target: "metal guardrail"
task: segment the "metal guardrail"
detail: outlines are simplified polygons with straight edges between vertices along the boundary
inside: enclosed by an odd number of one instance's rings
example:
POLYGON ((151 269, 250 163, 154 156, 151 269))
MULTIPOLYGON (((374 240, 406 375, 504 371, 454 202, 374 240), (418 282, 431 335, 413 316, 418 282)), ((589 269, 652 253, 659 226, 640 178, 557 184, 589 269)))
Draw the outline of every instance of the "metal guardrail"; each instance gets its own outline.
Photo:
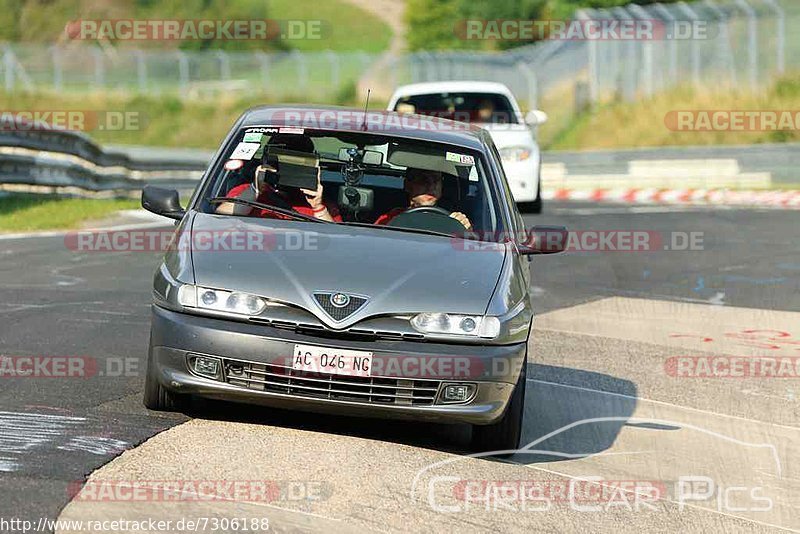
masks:
POLYGON ((674 171, 670 178, 674 180, 686 176, 697 174, 698 166, 711 167, 710 162, 731 161, 735 162, 741 174, 768 174, 771 184, 797 183, 800 179, 798 172, 800 168, 800 143, 780 143, 742 146, 698 146, 642 148, 610 150, 564 151, 545 152, 542 159, 544 165, 558 165, 563 167, 567 176, 616 175, 630 175, 631 186, 635 186, 636 175, 629 172, 631 162, 669 167, 674 171))
POLYGON ((117 148, 102 148, 82 133, 62 130, 15 131, 0 131, 0 184, 5 189, 22 189, 27 186, 30 190, 47 191, 58 191, 66 188, 90 192, 119 191, 133 191, 141 189, 146 183, 157 183, 167 187, 179 189, 193 188, 202 175, 211 156, 201 151, 167 151, 156 148, 151 156, 144 148, 125 150, 117 148))
MULTIPOLYGON (((130 146, 99 146, 82 133, 56 130, 35 131, 0 131, 0 189, 18 189, 26 186, 33 191, 62 192, 108 192, 137 191, 148 183, 182 190, 193 189, 205 170, 212 156, 212 152, 203 150, 130 146)), ((743 146, 696 146, 584 151, 556 151, 543 153, 543 182, 546 187, 582 187, 610 183, 632 187, 673 187, 683 184, 687 187, 696 182, 715 183, 722 187, 743 186, 765 187, 777 183, 794 183, 798 182, 797 171, 800 166, 800 143, 743 146)))

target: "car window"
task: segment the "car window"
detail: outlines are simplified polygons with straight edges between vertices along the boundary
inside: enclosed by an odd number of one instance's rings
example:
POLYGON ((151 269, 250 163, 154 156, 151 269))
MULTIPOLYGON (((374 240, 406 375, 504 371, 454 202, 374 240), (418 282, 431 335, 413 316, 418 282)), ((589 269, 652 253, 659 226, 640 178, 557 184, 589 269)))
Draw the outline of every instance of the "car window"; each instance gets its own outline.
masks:
POLYGON ((443 92, 408 96, 398 99, 394 110, 399 112, 435 116, 448 119, 471 123, 499 123, 516 124, 520 122, 509 99, 503 95, 494 93, 464 92, 443 92))
MULTIPOLYGON (((341 217, 341 222, 384 224, 387 214, 394 216, 410 207, 413 200, 407 186, 409 176, 423 174, 433 181, 436 190, 434 205, 446 213, 463 213, 474 231, 494 235, 502 224, 499 205, 505 195, 497 190, 494 180, 487 179, 487 173, 495 172, 482 162, 482 153, 464 147, 369 133, 306 130, 287 142, 290 146, 302 137, 303 154, 313 155, 306 169, 301 157, 301 173, 315 173, 318 166, 323 202, 341 217)), ((285 134, 278 134, 276 128, 250 127, 242 130, 222 156, 222 163, 217 174, 210 177, 200 202, 200 210, 209 213, 219 213, 220 198, 242 195, 246 191, 249 199, 307 213, 309 209, 304 196, 295 182, 285 183, 287 164, 279 157, 287 151, 285 134), (253 194, 258 187, 270 194, 253 194)), ((235 215, 269 217, 276 215, 246 207, 235 215)))

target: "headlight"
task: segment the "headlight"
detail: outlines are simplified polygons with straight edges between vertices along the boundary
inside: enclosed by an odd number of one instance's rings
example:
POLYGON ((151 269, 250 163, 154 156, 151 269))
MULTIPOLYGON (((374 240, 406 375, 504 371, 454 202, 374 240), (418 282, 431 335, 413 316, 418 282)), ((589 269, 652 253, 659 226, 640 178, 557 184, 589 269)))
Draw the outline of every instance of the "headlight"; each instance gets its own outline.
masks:
POLYGON ((499 150, 500 155, 502 160, 507 161, 514 161, 512 162, 525 161, 531 157, 532 153, 530 148, 519 146, 514 147, 507 147, 499 150))
POLYGON ((500 322, 497 317, 449 314, 441 313, 419 313, 410 320, 412 326, 418 331, 429 334, 437 334, 467 336, 486 338, 496 338, 500 332, 500 322))
POLYGON ((266 299, 248 293, 219 290, 189 285, 180 286, 178 294, 178 301, 183 306, 251 316, 260 314, 267 305, 266 299))

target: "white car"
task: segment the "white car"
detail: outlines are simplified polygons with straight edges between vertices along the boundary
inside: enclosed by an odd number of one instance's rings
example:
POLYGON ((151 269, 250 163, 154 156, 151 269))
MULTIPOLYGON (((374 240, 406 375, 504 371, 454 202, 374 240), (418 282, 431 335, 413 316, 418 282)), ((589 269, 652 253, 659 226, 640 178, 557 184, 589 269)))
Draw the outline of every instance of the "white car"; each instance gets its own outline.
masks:
POLYGON ((389 101, 387 110, 436 116, 474 124, 488 130, 500 154, 507 180, 514 198, 522 212, 540 213, 542 206, 540 180, 541 160, 539 147, 535 137, 535 128, 547 121, 547 114, 538 110, 529 111, 524 117, 516 100, 508 87, 500 83, 475 81, 449 81, 412 84, 398 87, 389 101))

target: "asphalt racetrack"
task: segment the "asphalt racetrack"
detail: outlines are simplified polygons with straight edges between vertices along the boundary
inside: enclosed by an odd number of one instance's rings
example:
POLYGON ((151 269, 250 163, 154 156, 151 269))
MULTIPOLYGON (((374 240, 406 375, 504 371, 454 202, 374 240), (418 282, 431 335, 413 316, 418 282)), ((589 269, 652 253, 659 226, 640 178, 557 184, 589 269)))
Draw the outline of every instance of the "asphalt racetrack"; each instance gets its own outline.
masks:
MULTIPOLYGON (((77 252, 66 247, 63 235, 0 240, 0 355, 17 357, 83 357, 93 369, 90 377, 1 377, 0 387, 0 517, 39 522, 41 517, 61 521, 230 518, 266 519, 272 531, 391 532, 580 531, 584 532, 707 531, 753 532, 800 529, 800 369, 790 367, 800 359, 800 215, 799 211, 549 202, 543 215, 526 217, 527 224, 565 224, 585 240, 568 253, 534 258, 532 281, 537 316, 530 350, 522 449, 508 459, 469 455, 469 428, 303 414, 222 403, 198 402, 185 414, 148 413, 141 402, 148 337, 151 281, 158 254, 77 252), (271 498, 235 500, 83 498, 73 499, 88 476, 89 484, 170 481, 270 481, 271 498), (620 242, 607 239, 603 251, 595 250, 597 232, 645 232, 649 241, 645 250, 608 250, 620 242), (752 359, 763 360, 755 371, 747 367, 752 359)), ((46 532, 101 532, 64 523, 43 525, 46 532)))

